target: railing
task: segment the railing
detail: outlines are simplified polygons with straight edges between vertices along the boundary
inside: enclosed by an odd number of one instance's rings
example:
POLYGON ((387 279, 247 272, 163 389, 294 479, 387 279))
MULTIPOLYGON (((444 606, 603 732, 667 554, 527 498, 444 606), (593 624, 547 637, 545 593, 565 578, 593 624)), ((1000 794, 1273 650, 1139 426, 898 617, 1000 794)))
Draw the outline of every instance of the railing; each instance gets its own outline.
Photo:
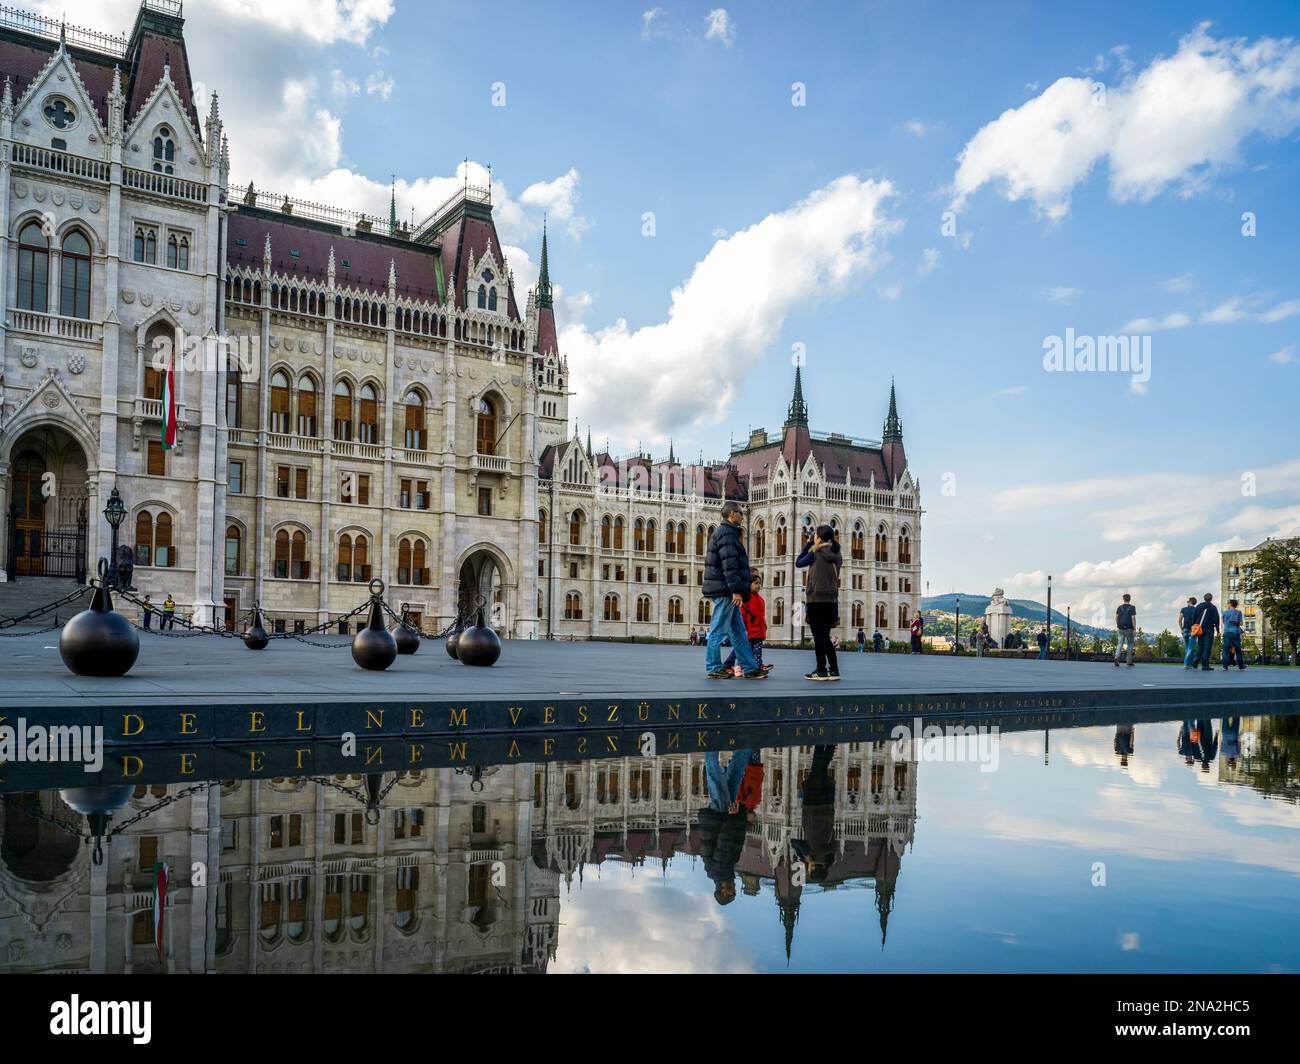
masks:
POLYGON ((123 168, 123 186, 141 192, 206 205, 208 201, 208 185, 166 174, 132 168, 123 168))
POLYGON ((242 446, 255 447, 257 444, 257 432, 254 430, 235 428, 230 428, 227 430, 228 444, 234 446, 242 446))
POLYGON ((332 440, 333 454, 343 457, 361 458, 366 460, 383 461, 385 456, 383 447, 379 445, 362 443, 352 441, 332 440))
POLYGON ((417 450, 405 448, 394 448, 394 460, 411 464, 422 465, 432 464, 432 457, 429 451, 417 450))
MULTIPOLYGON (((242 204, 267 210, 277 210, 286 215, 307 218, 337 226, 347 234, 352 235, 358 232, 368 232, 391 236, 395 233, 388 220, 369 215, 363 212, 346 210, 257 189, 250 183, 244 186, 232 186, 229 191, 229 201, 233 204, 242 204)), ((399 223, 396 230, 401 231, 403 226, 399 223)))
POLYGON ((268 432, 266 436, 268 448, 309 454, 320 453, 323 449, 324 441, 315 437, 307 437, 284 433, 268 432))
POLYGON ((107 163, 67 152, 18 142, 12 144, 12 160, 14 164, 92 181, 105 182, 110 178, 110 169, 107 163))
POLYGON ((100 327, 98 323, 85 319, 67 317, 48 313, 10 308, 8 315, 7 327, 15 330, 66 339, 98 342, 100 327))
POLYGON ((509 461, 506 457, 476 453, 472 458, 472 468, 476 471, 481 472, 504 473, 509 471, 509 461))
POLYGON ((421 243, 430 236, 438 223, 462 202, 470 202, 491 205, 491 189, 466 184, 443 202, 423 221, 416 227, 413 239, 421 243))
MULTIPOLYGON (((6 6, 0 6, 0 26, 14 29, 50 40, 59 40, 62 34, 70 46, 84 48, 122 59, 127 57, 128 42, 124 36, 112 35, 62 23, 58 20, 34 14, 6 6)), ((175 5, 175 14, 180 15, 180 4, 175 0, 146 0, 145 6, 170 12, 171 3, 175 5)))

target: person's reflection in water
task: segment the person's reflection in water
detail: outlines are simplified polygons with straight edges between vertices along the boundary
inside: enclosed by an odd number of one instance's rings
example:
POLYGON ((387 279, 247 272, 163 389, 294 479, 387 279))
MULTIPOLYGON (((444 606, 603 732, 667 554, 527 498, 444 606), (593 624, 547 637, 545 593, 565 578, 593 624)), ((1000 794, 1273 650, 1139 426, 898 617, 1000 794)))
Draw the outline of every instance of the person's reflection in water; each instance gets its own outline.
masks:
POLYGON ((1199 755, 1199 735, 1196 730, 1196 723, 1191 720, 1183 720, 1179 730, 1177 740, 1177 751, 1184 759, 1184 763, 1189 766, 1194 765, 1199 755))
POLYGON ((726 768, 721 767, 719 754, 711 751, 705 755, 706 778, 710 804, 699 812, 700 852, 706 873, 715 884, 714 896, 719 905, 728 905, 736 897, 735 866, 743 850, 749 817, 760 801, 763 772, 759 751, 741 748, 734 752, 726 768))
POLYGON ((1114 751, 1120 758, 1120 767, 1128 768, 1128 758, 1134 754, 1135 729, 1133 724, 1121 724, 1116 726, 1116 732, 1114 740, 1114 751))
POLYGON ((829 770, 835 751, 834 745, 823 744, 814 747, 813 760, 801 792, 802 814, 802 837, 792 841, 792 850, 807 868, 807 881, 811 883, 825 882, 834 861, 834 786, 829 770))
POLYGON ((1230 768, 1235 768, 1237 759, 1240 755, 1240 718, 1232 717, 1223 718, 1220 737, 1221 743, 1221 753, 1230 768))
POLYGON ((1197 730, 1197 750, 1202 772, 1209 773, 1211 763, 1216 759, 1218 748, 1218 740, 1215 734, 1212 720, 1198 720, 1196 724, 1197 730))

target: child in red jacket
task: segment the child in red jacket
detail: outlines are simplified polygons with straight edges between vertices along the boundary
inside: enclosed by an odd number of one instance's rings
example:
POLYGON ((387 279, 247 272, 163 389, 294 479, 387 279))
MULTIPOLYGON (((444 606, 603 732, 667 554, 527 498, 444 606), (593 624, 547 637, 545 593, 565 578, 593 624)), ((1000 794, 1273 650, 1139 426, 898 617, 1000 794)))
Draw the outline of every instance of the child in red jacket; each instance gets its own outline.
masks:
MULTIPOLYGON (((741 608, 742 615, 751 649, 760 668, 766 672, 770 672, 772 667, 764 665, 762 654, 764 641, 767 633, 766 610, 765 602, 761 595, 762 576, 754 573, 751 584, 751 595, 741 608)), ((742 675, 743 671, 737 663, 734 649, 723 664, 723 669, 733 671, 736 676, 742 675)))

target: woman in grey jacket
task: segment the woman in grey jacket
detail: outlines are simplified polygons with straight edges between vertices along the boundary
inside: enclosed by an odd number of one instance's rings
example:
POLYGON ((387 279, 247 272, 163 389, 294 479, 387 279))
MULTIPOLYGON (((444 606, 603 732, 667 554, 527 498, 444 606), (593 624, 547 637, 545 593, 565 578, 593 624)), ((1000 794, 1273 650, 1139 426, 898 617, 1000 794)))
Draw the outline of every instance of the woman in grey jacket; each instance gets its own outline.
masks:
POLYGON ((833 529, 829 524, 817 527, 813 540, 805 546, 796 562, 796 567, 808 569, 805 593, 805 616, 813 635, 817 669, 805 676, 809 681, 836 681, 840 679, 836 651, 832 643, 830 633, 838 624, 838 605, 839 577, 842 564, 842 554, 833 529))

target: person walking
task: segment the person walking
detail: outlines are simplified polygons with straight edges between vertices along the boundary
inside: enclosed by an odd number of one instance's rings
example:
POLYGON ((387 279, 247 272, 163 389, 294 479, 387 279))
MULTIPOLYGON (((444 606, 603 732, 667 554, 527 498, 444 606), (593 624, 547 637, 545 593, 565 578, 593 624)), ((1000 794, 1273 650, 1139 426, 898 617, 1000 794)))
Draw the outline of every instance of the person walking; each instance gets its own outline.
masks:
POLYGON ((176 604, 169 592, 163 604, 160 626, 160 631, 170 628, 174 629, 176 604))
POLYGON ((805 591, 805 616, 813 634, 816 668, 804 678, 815 681, 840 681, 836 650, 831 639, 831 632, 838 622, 839 577, 843 559, 833 528, 828 525, 817 526, 812 542, 806 544, 796 562, 796 567, 808 569, 805 591))
MULTIPOLYGON (((751 592, 748 601, 740 608, 751 650, 760 668, 770 673, 772 667, 764 665, 762 651, 767 632, 766 611, 765 600, 761 597, 762 578, 760 574, 755 573, 751 582, 751 592)), ((733 670, 738 675, 742 675, 742 671, 737 662, 737 656, 733 644, 733 649, 721 668, 733 670)))
POLYGON ((707 875, 715 884, 714 899, 722 907, 735 899, 735 866, 743 851, 749 820, 761 794, 763 771, 758 749, 737 749, 725 769, 721 766, 719 753, 705 753, 705 769, 709 803, 696 814, 699 831, 699 851, 707 875))
POLYGON ((1179 627, 1185 644, 1184 669, 1195 669, 1195 660, 1198 647, 1198 642, 1192 631, 1197 604, 1197 599, 1193 596, 1188 598, 1187 604, 1179 612, 1179 627))
POLYGON ((724 639, 729 639, 746 679, 766 679, 767 672, 760 667, 750 647, 740 607, 750 598, 752 577, 748 555, 740 536, 742 514, 740 504, 728 500, 722 507, 722 520, 710 539, 707 550, 701 591, 703 596, 712 600, 711 622, 707 638, 706 671, 710 679, 732 678, 733 672, 722 667, 721 646, 724 639))
POLYGON ((146 593, 141 604, 142 624, 143 630, 147 631, 151 630, 151 622, 154 609, 151 600, 150 595, 146 593))
POLYGON ((1039 661, 1048 659, 1048 651, 1049 643, 1047 633, 1044 628, 1039 628, 1036 639, 1039 650, 1038 657, 1039 661))
POLYGON ((922 639, 924 624, 922 615, 918 612, 912 621, 910 626, 911 642, 911 652, 917 654, 922 654, 922 639))
POLYGON ((1198 649, 1195 661, 1203 671, 1213 671, 1210 662, 1215 635, 1219 630, 1221 622, 1218 608, 1214 605, 1212 593, 1206 593, 1194 613, 1192 629, 1198 640, 1198 649))
POLYGON ((1230 598, 1227 609, 1222 613, 1223 631, 1222 658, 1224 671, 1228 671, 1232 663, 1234 654, 1239 670, 1246 669, 1241 644, 1242 625, 1244 619, 1242 611, 1238 607, 1238 601, 1230 598))
POLYGON ((1131 603, 1131 595, 1125 592, 1122 603, 1116 611, 1117 640, 1114 661, 1114 666, 1119 667, 1122 654, 1127 648, 1127 666, 1134 666, 1136 627, 1136 609, 1131 603))
POLYGON ((865 652, 867 640, 865 630, 860 627, 857 632, 857 637, 858 649, 860 653, 865 652))
POLYGON ((882 651, 884 642, 884 638, 881 632, 877 628, 873 634, 872 640, 874 652, 878 653, 882 651))
POLYGON ((975 635, 976 644, 977 658, 982 658, 989 642, 989 631, 987 623, 983 622, 980 626, 978 631, 975 635))

